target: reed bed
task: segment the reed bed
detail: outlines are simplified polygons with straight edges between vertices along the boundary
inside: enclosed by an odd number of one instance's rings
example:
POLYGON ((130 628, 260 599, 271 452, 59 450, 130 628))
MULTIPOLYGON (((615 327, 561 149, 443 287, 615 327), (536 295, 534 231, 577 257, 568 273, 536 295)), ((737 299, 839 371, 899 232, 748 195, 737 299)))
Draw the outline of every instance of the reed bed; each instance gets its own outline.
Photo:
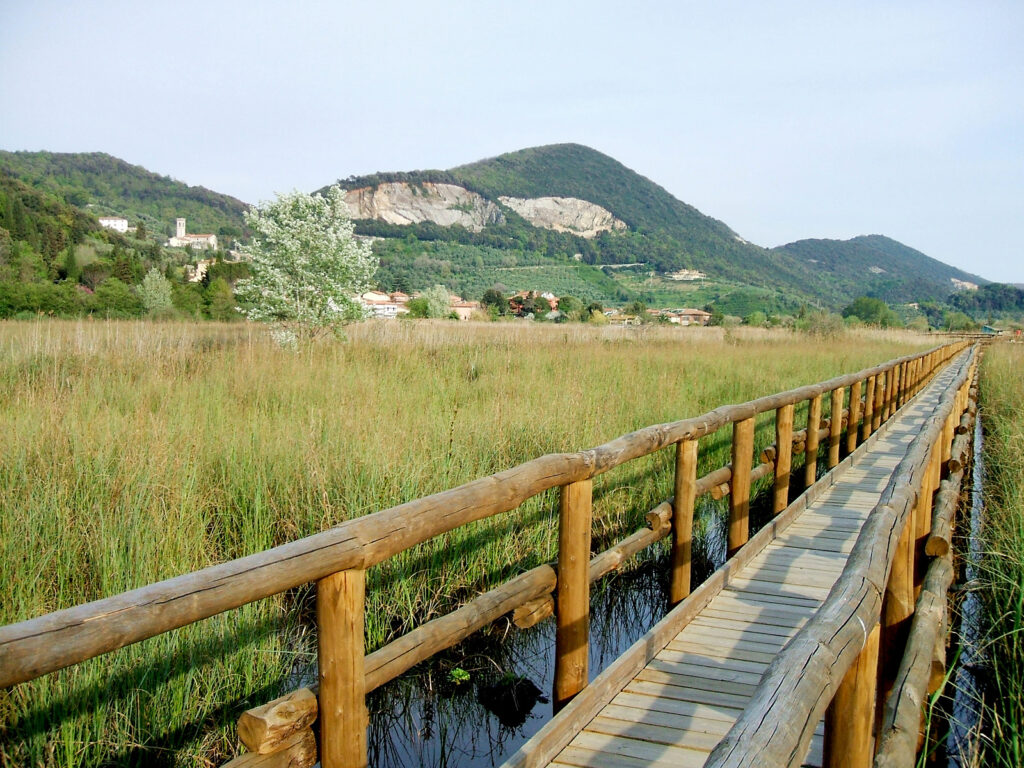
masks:
POLYGON ((1016 768, 1024 763, 1024 408, 1024 344, 998 343, 991 346, 984 356, 980 391, 984 437, 984 489, 985 517, 982 531, 984 552, 980 587, 987 627, 984 653, 987 658, 978 761, 977 765, 1016 768))
MULTIPOLYGON (((784 331, 492 324, 372 322, 352 327, 345 336, 290 353, 275 346, 259 326, 82 321, 0 323, 0 624, 10 623, 250 554, 367 513, 454 486, 550 452, 583 450, 643 426, 673 420, 861 368, 935 343, 913 334, 855 332, 824 341, 784 331)), ((311 660, 309 588, 253 604, 0 693, 0 766, 217 765, 235 750, 230 726, 244 708, 267 701, 292 685, 311 660)), ((370 649, 526 567, 554 559, 558 500, 549 492, 508 514, 461 529, 372 569, 367 603, 367 644, 370 649)), ((602 475, 595 483, 595 550, 638 527, 644 512, 671 493, 673 456, 669 450, 602 475)), ((727 462, 728 435, 702 440, 702 471, 727 462)), ((771 420, 760 420, 759 444, 772 442, 771 420)))

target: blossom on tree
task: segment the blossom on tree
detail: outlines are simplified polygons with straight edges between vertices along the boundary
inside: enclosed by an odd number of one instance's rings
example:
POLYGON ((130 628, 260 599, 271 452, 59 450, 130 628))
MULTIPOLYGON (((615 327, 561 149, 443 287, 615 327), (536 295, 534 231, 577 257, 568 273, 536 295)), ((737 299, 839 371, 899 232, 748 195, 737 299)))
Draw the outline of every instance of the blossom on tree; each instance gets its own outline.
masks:
POLYGON ((252 244, 243 250, 248 257, 251 277, 236 284, 236 295, 250 307, 242 311, 250 320, 273 323, 276 337, 283 341, 306 339, 363 317, 365 312, 356 297, 370 288, 378 263, 368 242, 359 242, 353 237, 354 228, 341 189, 333 185, 325 195, 296 192, 278 196, 276 201, 264 203, 245 213, 246 224, 253 232, 252 244))

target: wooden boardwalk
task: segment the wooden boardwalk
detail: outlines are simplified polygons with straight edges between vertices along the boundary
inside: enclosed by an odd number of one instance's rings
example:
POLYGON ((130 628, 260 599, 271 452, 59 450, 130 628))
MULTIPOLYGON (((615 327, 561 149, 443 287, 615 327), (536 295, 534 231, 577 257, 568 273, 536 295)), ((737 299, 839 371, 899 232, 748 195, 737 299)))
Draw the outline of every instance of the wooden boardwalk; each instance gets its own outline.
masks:
MULTIPOLYGON (((745 565, 727 576, 723 588, 672 637, 660 635, 659 650, 611 699, 556 756, 550 765, 625 768, 650 765, 703 766, 707 757, 740 715, 766 668, 780 650, 822 604, 842 570, 859 532, 910 444, 933 413, 953 373, 948 368, 835 471, 833 477, 817 484, 815 498, 779 525, 785 527, 745 565)), ((804 764, 821 766, 823 727, 820 722, 804 764)), ((520 759, 530 748, 529 742, 520 753, 520 759)), ((657 626, 647 637, 657 636, 657 626)), ((557 727, 558 716, 549 727, 557 727)))

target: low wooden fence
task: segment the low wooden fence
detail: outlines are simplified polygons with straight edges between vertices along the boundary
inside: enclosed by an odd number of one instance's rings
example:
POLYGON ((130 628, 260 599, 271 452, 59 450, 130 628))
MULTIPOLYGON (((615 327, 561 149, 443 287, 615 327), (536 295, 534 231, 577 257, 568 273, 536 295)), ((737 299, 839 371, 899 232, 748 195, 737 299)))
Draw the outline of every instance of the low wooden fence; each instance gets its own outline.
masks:
MULTIPOLYGON (((814 483, 820 447, 827 446, 825 461, 830 468, 838 464, 842 447, 852 451, 922 387, 937 369, 968 345, 960 341, 826 381, 740 404, 722 407, 694 418, 648 427, 583 452, 547 455, 459 487, 346 522, 328 530, 278 547, 125 593, 0 628, 0 688, 14 685, 231 609, 315 581, 319 676, 318 693, 298 691, 242 716, 239 733, 250 753, 234 760, 235 765, 264 763, 271 753, 288 765, 361 766, 367 762, 365 694, 511 611, 520 626, 528 626, 554 613, 556 622, 555 705, 565 704, 587 685, 589 585, 646 547, 671 534, 671 600, 678 603, 690 593, 690 558, 695 500, 702 495, 729 496, 728 553, 734 555, 749 539, 750 486, 759 478, 773 477, 772 510, 778 514, 788 503, 794 454, 805 453, 802 486, 814 483), (365 569, 458 527, 514 509, 534 495, 560 487, 558 562, 529 570, 445 616, 429 621, 371 654, 364 654, 365 569), (648 526, 591 559, 592 478, 627 462, 675 447, 675 495, 648 513, 648 526), (732 425, 731 463, 697 478, 697 463, 700 438, 732 425), (761 453, 756 464, 753 449, 755 417, 774 410, 776 443, 761 453), (808 427, 794 431, 794 407, 808 403, 808 427), (830 402, 830 418, 821 417, 825 398, 830 402), (309 727, 318 719, 319 745, 309 727)), ((916 461, 923 450, 920 438, 909 456, 916 461)), ((896 494, 905 503, 916 492, 903 489, 896 494)), ((931 428, 924 439, 936 442, 931 428)))

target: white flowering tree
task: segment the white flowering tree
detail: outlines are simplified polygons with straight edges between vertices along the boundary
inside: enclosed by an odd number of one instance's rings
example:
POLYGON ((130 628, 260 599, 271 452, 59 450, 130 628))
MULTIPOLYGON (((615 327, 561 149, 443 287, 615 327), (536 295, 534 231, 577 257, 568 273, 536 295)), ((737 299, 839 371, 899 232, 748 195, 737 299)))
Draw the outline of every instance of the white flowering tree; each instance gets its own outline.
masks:
POLYGON ((284 343, 296 343, 363 317, 364 311, 356 296, 368 290, 378 265, 369 243, 357 241, 353 236, 354 228, 340 188, 334 185, 325 196, 294 192, 252 209, 245 214, 246 223, 253 233, 252 244, 245 249, 250 261, 251 277, 236 284, 236 295, 252 307, 243 311, 252 320, 274 324, 275 338, 284 343))

